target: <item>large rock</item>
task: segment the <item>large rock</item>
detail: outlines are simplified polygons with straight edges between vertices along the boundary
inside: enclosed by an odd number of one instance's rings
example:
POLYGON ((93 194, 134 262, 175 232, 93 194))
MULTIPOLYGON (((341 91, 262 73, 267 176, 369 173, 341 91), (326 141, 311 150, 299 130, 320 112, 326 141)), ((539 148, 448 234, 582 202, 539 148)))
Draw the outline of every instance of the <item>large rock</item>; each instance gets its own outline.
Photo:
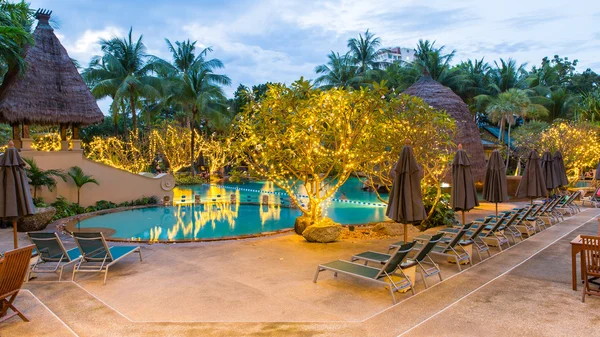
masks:
POLYGON ((39 231, 45 229, 50 222, 53 217, 56 213, 56 209, 53 207, 46 207, 44 208, 36 208, 36 213, 32 215, 26 216, 19 219, 17 223, 17 230, 20 232, 24 232, 39 231))
POLYGON ((302 235, 305 229, 311 225, 311 221, 310 217, 306 216, 302 215, 304 216, 297 217, 295 221, 294 229, 297 234, 302 235))
POLYGON ((342 226, 340 224, 333 222, 333 220, 326 218, 318 223, 308 226, 302 233, 303 236, 307 241, 312 242, 326 243, 333 242, 340 236, 342 230, 342 226))
MULTIPOLYGON (((404 224, 391 222, 385 222, 381 223, 377 223, 372 230, 381 234, 391 236, 400 236, 404 234, 404 224)), ((414 225, 407 225, 409 235, 413 235, 420 232, 414 225)))

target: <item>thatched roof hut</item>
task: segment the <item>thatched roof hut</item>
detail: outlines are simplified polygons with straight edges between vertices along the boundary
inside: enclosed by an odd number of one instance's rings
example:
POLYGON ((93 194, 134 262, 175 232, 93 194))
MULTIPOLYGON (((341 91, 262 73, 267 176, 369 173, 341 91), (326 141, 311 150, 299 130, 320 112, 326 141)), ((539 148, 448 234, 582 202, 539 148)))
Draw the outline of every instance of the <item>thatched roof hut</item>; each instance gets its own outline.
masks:
POLYGON ((414 84, 404 91, 404 93, 422 98, 427 103, 433 107, 440 110, 444 110, 456 121, 456 132, 453 139, 456 144, 462 144, 464 149, 470 157, 472 172, 475 180, 482 182, 484 178, 486 162, 480 134, 472 115, 470 113, 466 104, 450 89, 442 85, 427 75, 424 75, 414 84))
POLYGON ((104 117, 89 89, 83 80, 76 67, 49 24, 50 12, 41 10, 36 13, 36 17, 39 21, 33 35, 35 44, 25 48, 25 59, 27 66, 24 74, 8 76, 0 88, 0 122, 9 124, 72 125, 85 125, 101 122, 104 117))

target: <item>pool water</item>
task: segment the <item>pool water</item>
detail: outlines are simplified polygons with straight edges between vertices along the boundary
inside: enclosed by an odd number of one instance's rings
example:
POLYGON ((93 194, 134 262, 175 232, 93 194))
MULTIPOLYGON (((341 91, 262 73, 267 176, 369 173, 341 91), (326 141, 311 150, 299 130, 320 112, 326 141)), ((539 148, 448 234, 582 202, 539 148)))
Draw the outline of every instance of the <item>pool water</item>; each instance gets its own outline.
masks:
MULTIPOLYGON (((175 201, 184 199, 192 200, 194 195, 200 195, 202 201, 207 203, 200 205, 185 204, 168 207, 159 207, 138 209, 102 215, 81 221, 77 226, 82 228, 101 227, 115 229, 114 238, 149 241, 201 240, 255 234, 280 230, 293 227, 295 219, 302 214, 297 208, 284 207, 290 204, 289 199, 282 190, 267 182, 254 182, 245 184, 207 185, 181 186, 175 190, 175 201), (264 195, 270 200, 268 205, 261 204, 264 195), (230 203, 232 193, 234 193, 236 202, 230 203), (243 204, 245 202, 257 203, 255 205, 243 204)), ((356 178, 350 178, 337 192, 333 199, 324 205, 325 215, 342 224, 360 224, 385 220, 385 209, 374 193, 362 191, 360 181, 356 178), (340 199, 343 192, 347 200, 340 199)), ((300 188, 296 192, 301 195, 304 191, 300 188)))

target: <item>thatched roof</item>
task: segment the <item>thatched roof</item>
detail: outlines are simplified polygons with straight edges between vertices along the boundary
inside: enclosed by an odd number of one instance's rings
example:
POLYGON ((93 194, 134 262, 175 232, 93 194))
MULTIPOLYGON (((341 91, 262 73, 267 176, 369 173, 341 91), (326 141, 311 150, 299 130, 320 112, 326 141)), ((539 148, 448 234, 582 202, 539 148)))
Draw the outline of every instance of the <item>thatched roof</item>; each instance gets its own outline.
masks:
POLYGON ((91 93, 65 49, 61 44, 48 22, 51 12, 45 11, 38 11, 35 16, 39 21, 33 35, 35 44, 25 48, 25 59, 27 67, 24 73, 20 75, 8 76, 0 88, 0 122, 12 124, 18 123, 51 125, 72 123, 85 125, 101 122, 104 116, 91 93))
POLYGON ((453 139, 456 144, 462 144, 470 159, 472 172, 475 181, 483 181, 485 173, 485 169, 486 163, 480 134, 472 115, 470 113, 466 104, 453 91, 434 80, 429 76, 425 75, 410 87, 404 91, 404 93, 422 98, 427 103, 433 107, 440 110, 444 110, 455 120, 456 126, 456 132, 453 139))

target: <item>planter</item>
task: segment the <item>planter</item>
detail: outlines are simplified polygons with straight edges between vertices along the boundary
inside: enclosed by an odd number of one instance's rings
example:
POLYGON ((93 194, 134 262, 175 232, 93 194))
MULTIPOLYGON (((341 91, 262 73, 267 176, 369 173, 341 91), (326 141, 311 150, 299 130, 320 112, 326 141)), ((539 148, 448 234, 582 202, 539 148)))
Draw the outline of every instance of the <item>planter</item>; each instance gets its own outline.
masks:
POLYGON ((56 209, 53 207, 48 207, 44 208, 36 208, 36 213, 32 215, 26 216, 19 219, 17 223, 17 230, 20 232, 27 232, 40 231, 46 228, 49 223, 56 213, 56 209))

